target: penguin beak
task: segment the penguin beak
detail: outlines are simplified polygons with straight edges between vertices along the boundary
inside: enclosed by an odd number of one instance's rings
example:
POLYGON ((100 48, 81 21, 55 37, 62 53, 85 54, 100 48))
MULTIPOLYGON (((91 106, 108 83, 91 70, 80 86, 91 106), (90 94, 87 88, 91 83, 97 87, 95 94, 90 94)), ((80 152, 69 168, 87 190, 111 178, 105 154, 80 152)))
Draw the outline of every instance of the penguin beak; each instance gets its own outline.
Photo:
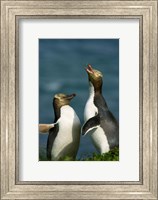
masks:
POLYGON ((77 95, 73 93, 74 94, 68 95, 67 94, 65 98, 68 100, 74 99, 73 98, 77 95))
POLYGON ((94 74, 94 72, 92 67, 89 63, 87 67, 88 68, 85 68, 88 74, 94 74))

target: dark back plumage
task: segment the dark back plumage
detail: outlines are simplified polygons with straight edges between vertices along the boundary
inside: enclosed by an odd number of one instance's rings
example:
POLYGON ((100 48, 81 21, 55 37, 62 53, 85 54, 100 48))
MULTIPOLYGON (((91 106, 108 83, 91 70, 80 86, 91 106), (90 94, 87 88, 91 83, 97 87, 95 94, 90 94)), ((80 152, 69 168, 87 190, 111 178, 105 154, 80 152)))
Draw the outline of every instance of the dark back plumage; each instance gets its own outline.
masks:
POLYGON ((98 113, 100 121, 100 125, 103 129, 105 133, 108 140, 108 141, 110 148, 111 149, 116 146, 119 146, 119 125, 117 121, 113 115, 108 108, 108 107, 104 98, 102 95, 103 94, 95 94, 94 101, 95 106, 98 108, 98 113))

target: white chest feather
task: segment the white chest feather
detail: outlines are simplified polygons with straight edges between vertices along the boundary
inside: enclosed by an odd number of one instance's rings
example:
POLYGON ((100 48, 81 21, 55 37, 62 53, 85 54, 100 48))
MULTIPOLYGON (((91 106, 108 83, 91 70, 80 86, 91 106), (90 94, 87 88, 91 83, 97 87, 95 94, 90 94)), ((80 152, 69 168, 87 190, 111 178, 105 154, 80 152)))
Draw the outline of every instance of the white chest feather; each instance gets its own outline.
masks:
POLYGON ((89 97, 86 104, 84 112, 84 120, 86 121, 90 118, 95 116, 98 112, 98 110, 94 103, 94 88, 92 84, 90 82, 90 92, 89 97))
POLYGON ((65 130, 71 130, 73 125, 76 126, 78 126, 80 123, 79 119, 72 107, 71 107, 67 105, 65 107, 64 105, 61 109, 61 116, 59 120, 59 123, 61 130, 65 128, 67 129, 65 130))
POLYGON ((101 154, 104 153, 108 152, 110 149, 107 138, 102 128, 100 127, 99 127, 90 133, 91 137, 92 140, 94 145, 96 148, 101 154))
POLYGON ((53 144, 52 151, 52 159, 55 160, 59 158, 57 157, 61 157, 66 155, 73 156, 77 152, 80 140, 80 121, 78 117, 75 112, 70 106, 66 105, 61 108, 61 116, 59 120, 58 121, 59 127, 59 131, 57 135, 53 144))

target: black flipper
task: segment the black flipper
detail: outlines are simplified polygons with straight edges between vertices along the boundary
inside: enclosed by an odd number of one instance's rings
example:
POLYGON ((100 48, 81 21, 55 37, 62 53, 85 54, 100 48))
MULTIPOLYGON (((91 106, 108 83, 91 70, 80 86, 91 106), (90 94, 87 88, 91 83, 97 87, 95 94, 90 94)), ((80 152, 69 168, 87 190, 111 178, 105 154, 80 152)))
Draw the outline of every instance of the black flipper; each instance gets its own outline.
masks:
POLYGON ((86 134, 91 130, 98 127, 100 124, 100 118, 99 114, 91 118, 86 122, 82 128, 82 135, 85 135, 86 134))

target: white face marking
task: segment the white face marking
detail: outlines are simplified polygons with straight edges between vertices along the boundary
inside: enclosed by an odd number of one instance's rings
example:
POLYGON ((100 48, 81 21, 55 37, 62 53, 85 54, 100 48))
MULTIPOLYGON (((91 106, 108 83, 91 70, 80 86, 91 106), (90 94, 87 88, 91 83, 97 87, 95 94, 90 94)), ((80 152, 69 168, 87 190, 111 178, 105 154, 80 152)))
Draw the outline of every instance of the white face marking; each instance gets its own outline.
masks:
POLYGON ((91 82, 90 81, 89 92, 89 99, 87 101, 84 112, 84 120, 86 121, 90 118, 95 116, 96 114, 97 112, 98 114, 98 110, 97 108, 94 104, 94 88, 91 82))

